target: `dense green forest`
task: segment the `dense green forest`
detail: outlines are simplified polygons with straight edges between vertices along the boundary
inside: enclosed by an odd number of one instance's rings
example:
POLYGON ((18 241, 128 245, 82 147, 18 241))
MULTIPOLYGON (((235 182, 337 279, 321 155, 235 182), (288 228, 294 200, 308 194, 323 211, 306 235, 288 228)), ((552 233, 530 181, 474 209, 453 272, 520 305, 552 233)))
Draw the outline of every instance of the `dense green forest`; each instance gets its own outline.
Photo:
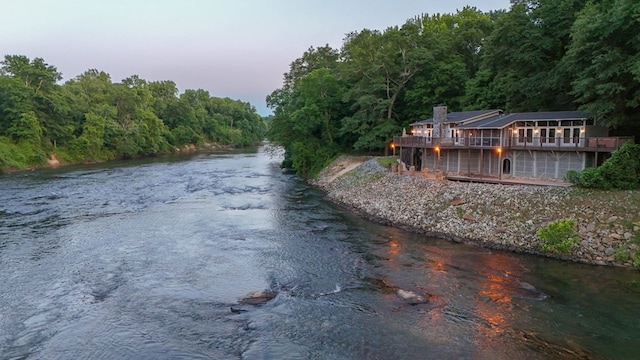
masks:
POLYGON ((187 90, 180 94, 173 81, 147 81, 135 75, 114 84, 108 73, 92 69, 60 85, 63 75, 41 58, 30 59, 21 55, 6 55, 0 65, 0 170, 46 164, 48 157, 53 154, 62 162, 100 161, 168 153, 189 144, 200 145, 212 143, 234 146, 244 146, 260 142, 264 137, 266 129, 265 121, 251 104, 236 100, 213 97, 205 90, 187 90))
POLYGON ((638 136, 640 127, 640 3, 636 0, 512 0, 511 9, 487 13, 468 7, 453 14, 420 15, 383 31, 365 29, 347 34, 340 50, 328 46, 311 48, 291 63, 282 86, 267 97, 267 103, 273 111, 268 138, 285 148, 285 164, 305 176, 312 176, 339 153, 355 151, 382 153, 393 138, 412 122, 432 117, 433 105, 446 104, 450 111, 501 109, 507 112, 532 111, 585 110, 617 134, 638 136))

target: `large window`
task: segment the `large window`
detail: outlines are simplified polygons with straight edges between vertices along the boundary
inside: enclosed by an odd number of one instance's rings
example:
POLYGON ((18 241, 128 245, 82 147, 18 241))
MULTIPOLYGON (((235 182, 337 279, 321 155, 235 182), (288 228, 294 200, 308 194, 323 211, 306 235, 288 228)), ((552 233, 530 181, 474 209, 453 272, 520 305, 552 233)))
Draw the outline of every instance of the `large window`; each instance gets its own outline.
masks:
POLYGON ((522 144, 527 143, 532 143, 533 141, 533 128, 528 128, 522 129, 518 129, 518 143, 522 144))

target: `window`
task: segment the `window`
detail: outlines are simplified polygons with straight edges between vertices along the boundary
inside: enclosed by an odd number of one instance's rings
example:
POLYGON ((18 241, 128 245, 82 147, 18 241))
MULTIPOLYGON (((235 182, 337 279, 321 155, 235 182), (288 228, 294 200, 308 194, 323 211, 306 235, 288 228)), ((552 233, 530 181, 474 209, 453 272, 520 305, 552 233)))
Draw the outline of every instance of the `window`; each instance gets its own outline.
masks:
POLYGON ((547 143, 547 130, 546 128, 542 128, 541 130, 540 128, 540 142, 543 143, 547 143))
POLYGON ((568 144, 566 143, 570 143, 571 135, 571 129, 569 128, 564 128, 563 131, 563 143, 568 144))
POLYGON ((573 143, 575 144, 579 143, 580 135, 580 128, 573 128, 573 143))
POLYGON ((522 128, 518 129, 518 143, 522 144, 523 143, 532 143, 533 141, 533 128, 522 128))

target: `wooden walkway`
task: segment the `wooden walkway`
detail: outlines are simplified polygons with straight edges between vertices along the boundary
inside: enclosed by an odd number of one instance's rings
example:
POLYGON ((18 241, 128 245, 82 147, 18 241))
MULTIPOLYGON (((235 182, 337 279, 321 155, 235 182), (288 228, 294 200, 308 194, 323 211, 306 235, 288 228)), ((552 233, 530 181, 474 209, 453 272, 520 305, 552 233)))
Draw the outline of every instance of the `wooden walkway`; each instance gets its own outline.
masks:
POLYGON ((486 183, 495 184, 522 185, 548 186, 563 187, 569 187, 574 185, 568 182, 558 180, 536 179, 530 179, 506 178, 500 179, 497 177, 461 176, 455 175, 450 176, 445 176, 446 180, 466 182, 486 183))

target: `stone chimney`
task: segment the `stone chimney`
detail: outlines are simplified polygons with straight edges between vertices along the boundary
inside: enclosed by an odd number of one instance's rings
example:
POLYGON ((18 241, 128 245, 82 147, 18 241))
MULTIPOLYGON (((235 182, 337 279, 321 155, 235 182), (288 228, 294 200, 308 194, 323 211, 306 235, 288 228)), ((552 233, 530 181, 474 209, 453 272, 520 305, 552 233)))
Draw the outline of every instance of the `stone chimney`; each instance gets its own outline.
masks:
POLYGON ((444 128, 443 124, 447 119, 447 106, 439 105, 433 108, 433 137, 436 139, 443 137, 443 128, 444 128))

